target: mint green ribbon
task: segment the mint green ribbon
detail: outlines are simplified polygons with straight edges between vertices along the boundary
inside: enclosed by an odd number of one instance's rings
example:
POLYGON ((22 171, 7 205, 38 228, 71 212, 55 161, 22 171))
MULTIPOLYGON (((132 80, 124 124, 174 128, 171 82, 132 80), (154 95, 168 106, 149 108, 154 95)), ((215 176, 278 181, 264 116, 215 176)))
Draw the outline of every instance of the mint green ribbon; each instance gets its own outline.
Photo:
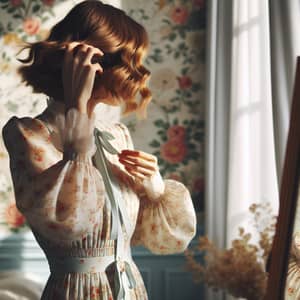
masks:
POLYGON ((122 194, 120 190, 119 185, 113 173, 107 167, 107 160, 104 153, 103 148, 108 152, 114 155, 120 153, 111 145, 110 140, 114 139, 113 135, 106 131, 101 131, 95 127, 94 132, 97 149, 95 156, 95 163, 99 170, 102 175, 108 195, 112 208, 112 213, 113 217, 112 223, 113 230, 111 231, 112 239, 116 239, 118 234, 117 233, 117 226, 119 221, 121 221, 125 228, 126 233, 129 234, 132 230, 132 226, 130 223, 124 203, 122 194))
POLYGON ((130 265, 127 261, 123 261, 124 265, 124 270, 121 270, 118 260, 122 257, 121 249, 119 244, 121 239, 120 237, 123 233, 121 224, 124 225, 126 233, 129 235, 131 229, 131 225, 124 204, 122 195, 117 182, 112 173, 107 167, 107 160, 104 153, 103 148, 108 152, 114 155, 120 153, 111 145, 110 140, 114 140, 114 136, 108 132, 100 130, 96 128, 94 130, 95 141, 97 148, 95 156, 95 163, 103 178, 104 183, 109 200, 110 200, 112 217, 111 226, 111 239, 117 240, 116 244, 114 268, 115 300, 125 300, 125 292, 124 285, 125 287, 124 276, 127 276, 130 290, 136 286, 136 282, 130 265))
POLYGON ((116 154, 119 152, 110 144, 109 140, 115 139, 110 133, 106 132, 102 132, 95 127, 94 132, 97 149, 97 151, 95 155, 95 159, 96 165, 102 176, 111 206, 112 217, 111 228, 111 239, 118 239, 118 226, 119 218, 118 214, 119 214, 118 204, 115 197, 114 198, 114 193, 112 185, 108 168, 107 168, 105 155, 103 149, 104 147, 110 154, 116 154))
MULTIPOLYGON (((105 148, 106 151, 112 154, 118 154, 119 152, 113 147, 109 141, 114 139, 114 136, 110 133, 106 131, 100 131, 99 129, 95 128, 94 133, 96 136, 96 137, 100 138, 101 145, 105 148)), ((97 142, 97 139, 96 140, 97 142)))

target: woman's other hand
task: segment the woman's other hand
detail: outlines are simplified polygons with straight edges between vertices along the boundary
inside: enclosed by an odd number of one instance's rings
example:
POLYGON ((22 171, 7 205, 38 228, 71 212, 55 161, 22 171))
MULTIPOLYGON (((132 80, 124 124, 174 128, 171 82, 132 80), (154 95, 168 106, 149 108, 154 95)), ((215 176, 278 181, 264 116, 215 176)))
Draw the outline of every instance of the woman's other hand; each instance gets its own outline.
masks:
POLYGON ((82 113, 90 113, 88 109, 88 102, 91 97, 96 73, 102 74, 103 70, 99 63, 92 64, 92 57, 95 55, 103 56, 103 52, 99 49, 90 45, 77 42, 71 42, 66 48, 62 69, 62 78, 64 90, 64 100, 67 108, 75 107, 82 113))
POLYGON ((150 154, 141 151, 133 150, 123 150, 119 155, 119 161, 124 165, 126 170, 132 175, 137 178, 141 180, 141 181, 148 177, 150 177, 156 173, 159 170, 156 157, 150 154))
POLYGON ((124 165, 127 172, 133 176, 136 180, 136 184, 135 188, 139 193, 141 197, 141 192, 145 192, 150 200, 156 201, 160 199, 160 196, 164 194, 165 187, 165 183, 160 174, 156 156, 141 151, 131 150, 123 150, 119 155, 119 161, 124 165))

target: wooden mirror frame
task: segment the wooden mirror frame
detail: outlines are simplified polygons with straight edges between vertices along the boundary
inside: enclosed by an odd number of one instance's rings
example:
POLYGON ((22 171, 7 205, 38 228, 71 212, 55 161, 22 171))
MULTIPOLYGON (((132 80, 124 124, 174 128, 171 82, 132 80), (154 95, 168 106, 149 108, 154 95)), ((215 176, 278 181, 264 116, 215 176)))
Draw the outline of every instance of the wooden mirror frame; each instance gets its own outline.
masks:
POLYGON ((276 230, 271 253, 269 271, 269 276, 265 300, 284 300, 285 287, 288 263, 290 248, 294 227, 297 203, 300 169, 300 56, 297 60, 296 77, 295 77, 293 97, 290 118, 290 123, 283 170, 280 191, 280 198, 279 213, 277 221, 276 230))

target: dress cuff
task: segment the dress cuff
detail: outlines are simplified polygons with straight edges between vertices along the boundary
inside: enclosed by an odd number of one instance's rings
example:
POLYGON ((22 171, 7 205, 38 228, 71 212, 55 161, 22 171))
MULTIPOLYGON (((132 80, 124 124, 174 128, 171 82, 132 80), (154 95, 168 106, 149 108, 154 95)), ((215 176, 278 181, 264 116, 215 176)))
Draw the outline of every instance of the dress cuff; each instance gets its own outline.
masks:
POLYGON ((87 156, 91 157, 96 151, 96 146, 94 140, 94 135, 93 133, 95 121, 95 113, 92 114, 90 119, 87 114, 80 113, 76 108, 72 108, 67 111, 66 115, 60 113, 55 119, 56 130, 51 133, 51 139, 55 147, 60 151, 64 153, 64 158, 70 159, 74 159, 77 155, 81 156, 87 156))
POLYGON ((145 192, 150 201, 159 201, 161 196, 164 194, 165 190, 165 184, 163 178, 162 178, 160 173, 158 169, 155 174, 150 177, 147 177, 147 178, 143 180, 143 184, 145 192))

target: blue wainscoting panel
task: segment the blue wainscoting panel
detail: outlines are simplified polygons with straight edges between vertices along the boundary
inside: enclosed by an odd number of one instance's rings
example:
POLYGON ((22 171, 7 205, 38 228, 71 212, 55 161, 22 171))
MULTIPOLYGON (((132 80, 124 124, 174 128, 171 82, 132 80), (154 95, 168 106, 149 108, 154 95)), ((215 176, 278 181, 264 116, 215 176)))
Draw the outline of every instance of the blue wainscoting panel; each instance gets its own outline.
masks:
POLYGON ((197 284, 197 285, 193 282, 191 274, 185 270, 185 266, 186 260, 183 254, 169 255, 155 255, 143 248, 134 248, 133 253, 134 259, 142 273, 150 300, 200 300, 204 299, 204 286, 197 284), (144 274, 144 270, 147 270, 145 278, 144 274), (149 281, 148 279, 149 274, 151 279, 149 281))

